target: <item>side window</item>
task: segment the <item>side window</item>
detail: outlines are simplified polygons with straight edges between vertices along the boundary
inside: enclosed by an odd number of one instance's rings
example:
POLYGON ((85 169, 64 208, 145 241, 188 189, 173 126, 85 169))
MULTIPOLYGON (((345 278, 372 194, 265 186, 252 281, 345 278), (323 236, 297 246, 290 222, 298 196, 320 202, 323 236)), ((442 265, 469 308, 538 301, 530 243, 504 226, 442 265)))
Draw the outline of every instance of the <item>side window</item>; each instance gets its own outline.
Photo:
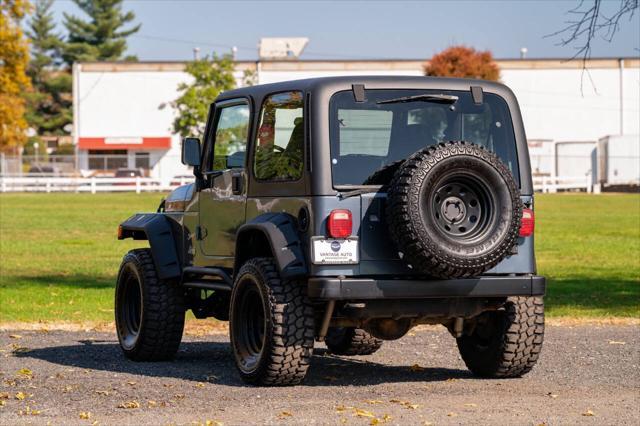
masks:
POLYGON ((245 104, 241 104, 225 107, 219 113, 214 139, 214 152, 212 170, 222 170, 236 168, 243 168, 246 152, 249 125, 250 113, 249 106, 245 104))
POLYGON ((289 92, 272 95, 264 101, 262 108, 254 158, 254 173, 257 179, 278 181, 297 180, 302 177, 304 153, 304 133, 303 100, 302 92, 289 92))

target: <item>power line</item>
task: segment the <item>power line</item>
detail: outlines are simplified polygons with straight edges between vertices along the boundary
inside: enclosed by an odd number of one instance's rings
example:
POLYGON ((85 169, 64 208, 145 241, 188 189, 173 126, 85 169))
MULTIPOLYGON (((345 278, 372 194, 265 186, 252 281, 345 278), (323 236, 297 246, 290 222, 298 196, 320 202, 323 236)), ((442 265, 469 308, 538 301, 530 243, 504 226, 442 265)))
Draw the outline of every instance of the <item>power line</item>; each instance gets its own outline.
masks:
MULTIPOLYGON (((225 48, 230 50, 234 47, 238 48, 239 50, 256 52, 258 46, 250 46, 224 44, 198 40, 190 40, 164 37, 162 36, 138 34, 132 34, 130 37, 152 40, 193 45, 198 45, 225 48)), ((352 59, 395 59, 390 57, 376 57, 357 55, 351 55, 336 53, 322 52, 311 50, 306 50, 303 52, 308 55, 352 59)))

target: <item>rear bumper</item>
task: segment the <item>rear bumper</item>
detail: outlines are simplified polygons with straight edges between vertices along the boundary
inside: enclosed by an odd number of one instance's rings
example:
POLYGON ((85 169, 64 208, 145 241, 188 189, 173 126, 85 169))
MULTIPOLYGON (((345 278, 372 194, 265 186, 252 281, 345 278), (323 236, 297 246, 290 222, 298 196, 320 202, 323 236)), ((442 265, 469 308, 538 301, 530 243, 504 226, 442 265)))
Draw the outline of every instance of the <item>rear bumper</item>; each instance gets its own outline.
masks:
POLYGON ((474 298, 524 296, 541 296, 545 294, 546 286, 546 278, 539 276, 483 276, 485 277, 447 280, 407 280, 356 278, 315 277, 308 280, 308 289, 309 297, 314 299, 331 300, 403 299, 434 298, 474 298))

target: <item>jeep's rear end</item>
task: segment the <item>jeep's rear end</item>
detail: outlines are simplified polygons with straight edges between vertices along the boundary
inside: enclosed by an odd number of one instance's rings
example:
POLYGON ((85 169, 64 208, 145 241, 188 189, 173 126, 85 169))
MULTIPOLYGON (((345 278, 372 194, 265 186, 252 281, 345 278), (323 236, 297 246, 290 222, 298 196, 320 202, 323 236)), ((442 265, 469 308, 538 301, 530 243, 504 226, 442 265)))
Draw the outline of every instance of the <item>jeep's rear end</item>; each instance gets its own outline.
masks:
POLYGON ((378 77, 324 80, 313 92, 311 112, 312 205, 311 212, 313 229, 308 256, 310 260, 309 297, 328 303, 320 329, 320 338, 345 329, 362 329, 379 339, 397 339, 418 323, 445 324, 457 339, 465 362, 479 375, 521 375, 532 366, 542 343, 544 278, 536 275, 533 230, 533 191, 525 132, 515 95, 505 85, 477 80, 378 77), (486 346, 495 355, 501 352, 487 342, 496 336, 487 330, 516 327, 505 319, 519 309, 529 310, 530 334, 535 337, 534 356, 519 360, 530 367, 509 368, 478 358, 486 346), (440 166, 440 175, 420 179, 440 166), (440 250, 439 244, 451 250, 440 250))

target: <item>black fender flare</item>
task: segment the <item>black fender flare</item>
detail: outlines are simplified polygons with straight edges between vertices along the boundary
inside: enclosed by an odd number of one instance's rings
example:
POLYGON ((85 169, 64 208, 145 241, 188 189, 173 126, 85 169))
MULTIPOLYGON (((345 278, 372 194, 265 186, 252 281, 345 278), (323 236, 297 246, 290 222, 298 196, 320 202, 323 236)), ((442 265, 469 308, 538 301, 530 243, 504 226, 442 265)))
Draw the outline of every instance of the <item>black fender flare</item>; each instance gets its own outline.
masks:
POLYGON ((248 237, 254 233, 261 233, 269 243, 271 252, 278 267, 281 277, 286 278, 302 277, 308 275, 308 269, 302 243, 297 227, 296 219, 292 215, 285 213, 266 213, 251 220, 239 228, 236 235, 236 245, 234 269, 234 277, 246 259, 244 255, 247 249, 248 237))
POLYGON ((173 279, 181 276, 181 267, 176 247, 175 239, 169 221, 165 215, 161 213, 149 213, 145 214, 135 214, 120 224, 118 230, 118 240, 132 238, 135 240, 148 240, 157 272, 160 279, 173 279))

